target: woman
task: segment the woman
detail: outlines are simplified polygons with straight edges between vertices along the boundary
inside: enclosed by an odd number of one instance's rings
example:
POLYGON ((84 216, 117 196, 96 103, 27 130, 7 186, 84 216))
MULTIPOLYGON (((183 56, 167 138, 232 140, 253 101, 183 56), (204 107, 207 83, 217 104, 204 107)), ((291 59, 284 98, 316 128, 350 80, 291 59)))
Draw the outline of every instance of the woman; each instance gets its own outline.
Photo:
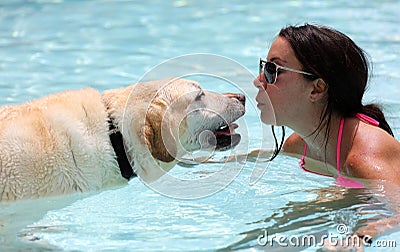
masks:
POLYGON ((375 104, 363 105, 362 100, 368 80, 368 62, 363 51, 346 35, 330 28, 307 24, 302 26, 290 26, 281 30, 279 34, 272 44, 266 60, 260 60, 260 75, 254 80, 254 84, 259 90, 256 98, 261 114, 261 119, 264 123, 289 127, 294 131, 284 143, 282 149, 284 153, 301 157, 300 166, 305 170, 328 176, 337 177, 337 184, 349 187, 364 187, 360 182, 345 177, 388 181, 400 185, 400 143, 394 138, 390 127, 386 121, 383 113, 375 104), (275 117, 272 121, 270 102, 273 107, 275 117))

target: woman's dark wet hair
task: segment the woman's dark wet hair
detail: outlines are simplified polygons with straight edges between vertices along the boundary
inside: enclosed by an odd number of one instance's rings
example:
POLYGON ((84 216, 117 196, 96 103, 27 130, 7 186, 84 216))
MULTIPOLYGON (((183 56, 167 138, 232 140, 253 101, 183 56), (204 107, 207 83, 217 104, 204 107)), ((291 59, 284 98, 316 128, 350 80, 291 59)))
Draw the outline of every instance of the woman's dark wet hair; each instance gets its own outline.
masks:
POLYGON ((288 26, 280 31, 279 36, 285 38, 290 44, 294 51, 295 55, 302 65, 304 71, 312 73, 325 81, 328 85, 328 100, 318 128, 327 125, 325 136, 329 139, 329 126, 333 110, 343 117, 353 117, 357 113, 363 113, 379 121, 379 126, 393 136, 393 132, 388 124, 382 111, 377 104, 362 105, 362 100, 367 84, 369 76, 369 64, 365 52, 343 33, 327 27, 306 24, 301 26, 288 26))
MULTIPOLYGON (((369 74, 369 63, 366 56, 366 53, 347 36, 340 32, 328 27, 307 24, 300 26, 289 26, 280 30, 279 36, 285 38, 289 43, 294 51, 296 57, 302 65, 302 71, 309 72, 316 76, 310 76, 304 75, 304 77, 313 80, 316 78, 322 78, 328 85, 328 100, 325 109, 322 113, 320 123, 315 131, 318 135, 322 129, 326 124, 325 140, 326 138, 326 145, 329 138, 331 116, 334 111, 344 117, 353 117, 357 113, 362 113, 375 119, 379 122, 379 127, 383 129, 393 136, 393 132, 388 124, 382 111, 378 105, 374 104, 362 105, 362 99, 368 82, 369 74)), ((283 143, 283 137, 280 146, 278 146, 273 126, 272 128, 276 144, 275 150, 271 160, 279 153, 283 143)), ((284 137, 284 128, 282 128, 284 137)))

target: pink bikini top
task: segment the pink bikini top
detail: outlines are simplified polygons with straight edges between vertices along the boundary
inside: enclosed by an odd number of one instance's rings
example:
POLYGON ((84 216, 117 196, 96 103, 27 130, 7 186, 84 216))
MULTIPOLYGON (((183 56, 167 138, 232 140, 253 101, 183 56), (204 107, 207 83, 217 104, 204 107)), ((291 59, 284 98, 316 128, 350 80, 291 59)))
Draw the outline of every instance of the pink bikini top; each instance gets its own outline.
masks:
MULTIPOLYGON (((341 176, 340 171, 340 160, 341 160, 340 156, 341 144, 343 132, 344 123, 344 119, 342 116, 340 123, 338 135, 337 146, 336 156, 337 168, 338 176, 335 182, 335 184, 349 188, 364 188, 364 185, 357 181, 341 176)), ((376 120, 364 114, 358 113, 357 112, 356 117, 363 121, 375 126, 379 126, 379 122, 376 120)), ((299 163, 300 168, 301 168, 305 171, 320 175, 327 176, 329 175, 327 175, 318 173, 306 170, 304 167, 307 148, 307 144, 305 144, 303 152, 303 154, 299 163)))

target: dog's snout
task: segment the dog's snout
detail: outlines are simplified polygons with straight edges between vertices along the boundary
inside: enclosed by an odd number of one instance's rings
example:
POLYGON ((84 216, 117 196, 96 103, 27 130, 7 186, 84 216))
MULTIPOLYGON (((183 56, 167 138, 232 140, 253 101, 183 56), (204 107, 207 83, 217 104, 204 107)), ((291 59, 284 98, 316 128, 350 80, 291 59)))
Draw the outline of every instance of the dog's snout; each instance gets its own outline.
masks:
POLYGON ((242 94, 237 94, 236 98, 244 105, 245 105, 245 96, 242 94))
POLYGON ((245 96, 242 94, 229 93, 225 93, 224 95, 230 98, 233 98, 239 100, 244 106, 245 104, 245 96))

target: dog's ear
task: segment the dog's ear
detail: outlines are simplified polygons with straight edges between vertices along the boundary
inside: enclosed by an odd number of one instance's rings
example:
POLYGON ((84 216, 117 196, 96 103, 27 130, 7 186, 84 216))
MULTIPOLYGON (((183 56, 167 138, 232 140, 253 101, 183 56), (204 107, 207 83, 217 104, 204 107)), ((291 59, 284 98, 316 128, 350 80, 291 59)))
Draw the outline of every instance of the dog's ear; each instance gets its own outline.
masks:
POLYGON ((171 162, 174 160, 177 153, 177 147, 175 141, 168 124, 164 121, 163 123, 163 114, 161 113, 154 112, 154 109, 149 109, 146 115, 146 119, 143 132, 144 140, 149 150, 153 157, 161 161, 166 162, 171 162), (168 144, 168 147, 165 145, 168 144))

